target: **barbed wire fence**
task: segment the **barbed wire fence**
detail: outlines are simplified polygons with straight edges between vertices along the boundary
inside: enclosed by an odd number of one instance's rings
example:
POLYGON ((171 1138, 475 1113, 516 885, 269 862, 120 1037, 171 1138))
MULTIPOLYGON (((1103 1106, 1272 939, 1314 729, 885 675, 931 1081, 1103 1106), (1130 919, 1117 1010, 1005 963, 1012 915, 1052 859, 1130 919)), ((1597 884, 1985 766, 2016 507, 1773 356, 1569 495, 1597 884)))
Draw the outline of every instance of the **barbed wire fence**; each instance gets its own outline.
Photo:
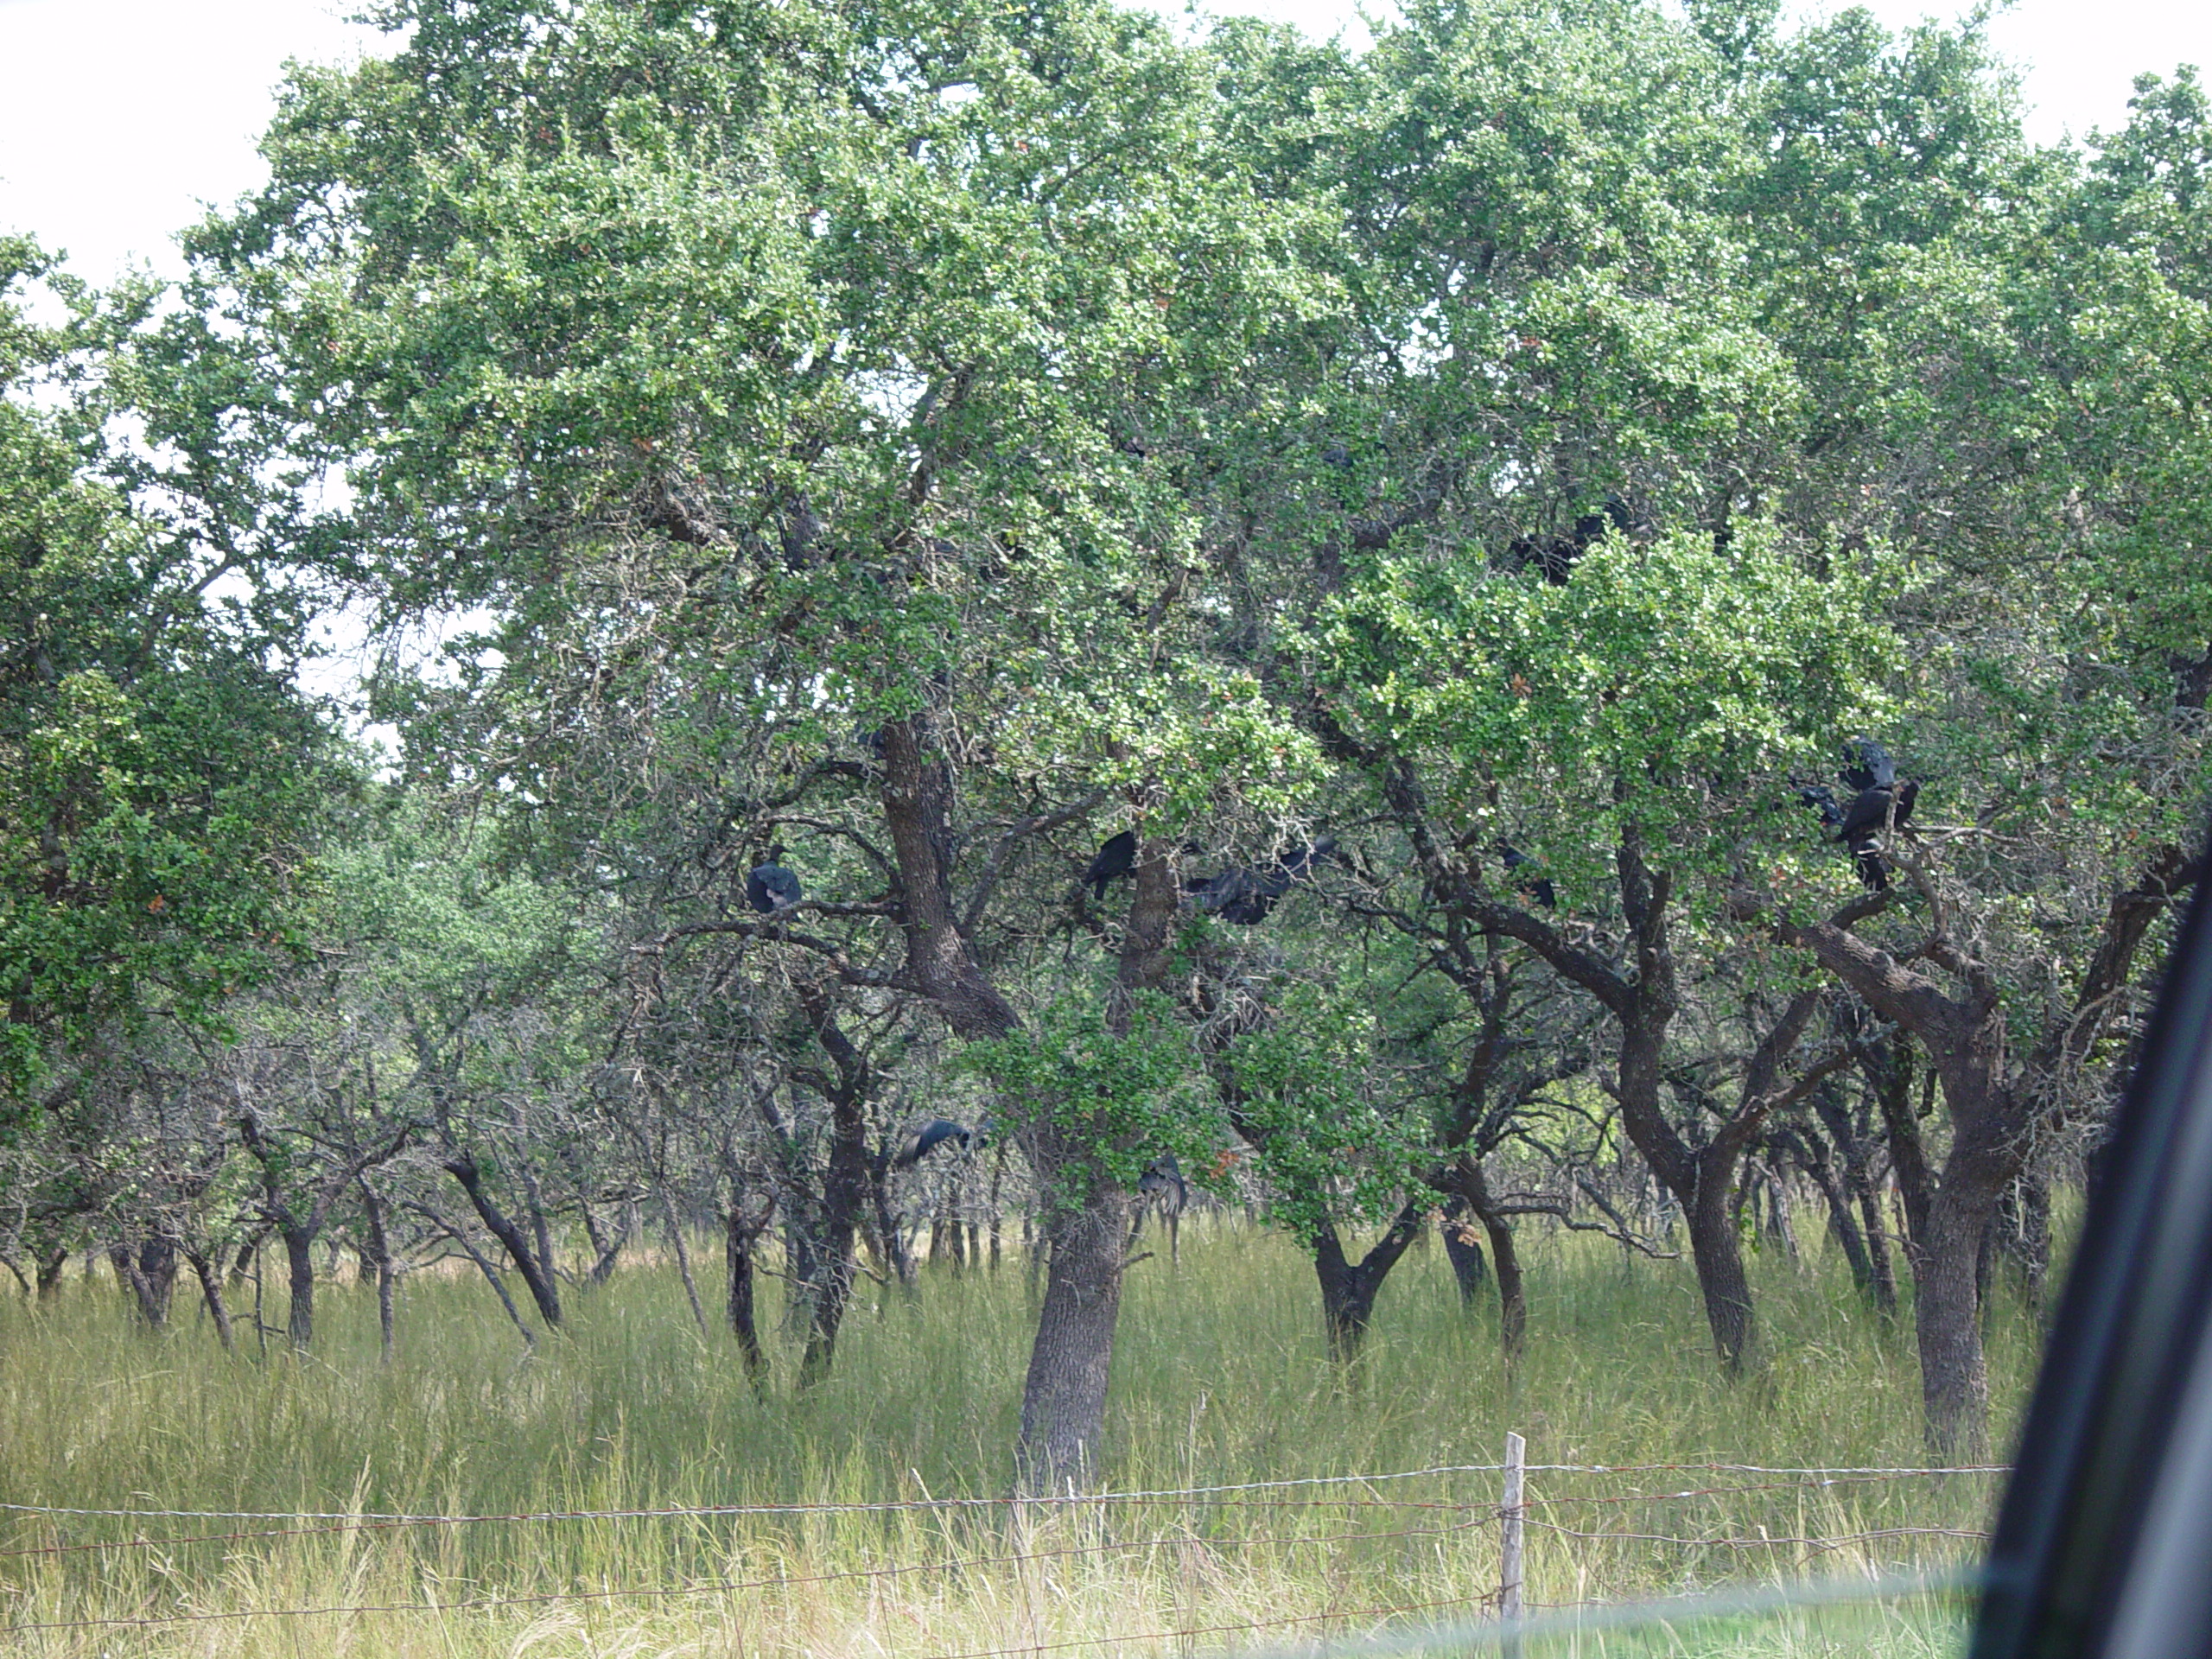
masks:
POLYGON ((149 1630, 261 1620, 450 1615, 779 1592, 1077 1562, 1103 1563, 1201 1544, 1210 1552, 1430 1547, 1497 1534, 1497 1576, 1446 1594, 1098 1635, 1045 1637, 1006 1646, 915 1652, 924 1659, 985 1659, 1118 1648, 1340 1656, 1519 1649, 1548 1635, 1906 1597, 1955 1596, 1972 1587, 1971 1567, 1807 1579, 1804 1570, 1840 1552, 1929 1540, 1976 1544, 1988 1536, 1982 1528, 1917 1522, 1800 1532, 1656 1524, 1639 1517, 1752 1497, 1818 1495, 2007 1474, 2005 1465, 1821 1467, 1695 1461, 1607 1465, 1526 1462, 1514 1434, 1503 1462, 1029 1498, 960 1497, 454 1513, 74 1507, 0 1501, 0 1515, 50 1530, 124 1522, 130 1536, 53 1539, 0 1548, 0 1570, 44 1561, 111 1560, 130 1554, 326 1536, 591 1522, 696 1522, 912 1515, 969 1518, 982 1524, 994 1547, 817 1571, 687 1577, 682 1581, 309 1605, 162 1610, 48 1618, 22 1618, 23 1592, 0 1577, 0 1594, 15 1605, 0 1617, 0 1637, 149 1630), (1531 1534, 1572 1552, 1621 1549, 1757 1561, 1777 1581, 1641 1600, 1523 1601, 1523 1570, 1531 1534), (1496 1497, 1413 1495, 1407 1486, 1488 1477, 1499 1481, 1496 1497), (1655 1490, 1586 1491, 1548 1490, 1554 1476, 1626 1479, 1655 1490), (1265 1650, 1252 1643, 1327 1625, 1351 1633, 1265 1650), (1114 1536, 1115 1516, 1164 1512, 1171 1522, 1114 1536), (152 1522, 281 1522, 177 1533, 152 1522))

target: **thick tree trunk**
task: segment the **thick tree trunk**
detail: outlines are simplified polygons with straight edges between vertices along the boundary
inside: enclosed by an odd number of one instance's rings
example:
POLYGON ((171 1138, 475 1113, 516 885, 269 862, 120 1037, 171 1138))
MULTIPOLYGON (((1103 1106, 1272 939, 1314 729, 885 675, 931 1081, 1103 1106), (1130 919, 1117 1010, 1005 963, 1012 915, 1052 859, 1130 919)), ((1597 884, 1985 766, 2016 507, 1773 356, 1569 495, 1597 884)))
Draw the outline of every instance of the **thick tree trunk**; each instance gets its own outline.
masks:
POLYGON ((1325 1328, 1332 1357, 1343 1363, 1357 1358, 1371 1320, 1375 1301, 1384 1280, 1419 1235, 1424 1211, 1417 1204, 1408 1202, 1375 1246, 1357 1264, 1349 1262, 1334 1226, 1325 1224, 1314 1236, 1313 1249, 1322 1298, 1325 1328))
POLYGON ((1711 1333, 1724 1371, 1732 1376, 1739 1375, 1753 1363, 1755 1343, 1752 1303, 1742 1258, 1740 1238, 1730 1199, 1737 1148, 1723 1138, 1704 1150, 1696 1160, 1697 1179, 1685 1205, 1694 1262, 1711 1333))
POLYGON ((837 1023, 836 1007, 822 986, 802 986, 799 995, 817 1040, 835 1067, 835 1076, 816 1075, 809 1080, 830 1106, 830 1148, 819 1203, 820 1236, 809 1286, 810 1325, 800 1370, 800 1388, 810 1388, 830 1375, 842 1319, 849 1303, 855 1274, 857 1243, 871 1193, 871 1163, 868 1144, 867 1104, 873 1077, 866 1058, 837 1023))
POLYGON ((753 1224, 744 1209, 742 1192, 735 1192, 725 1217, 727 1262, 726 1319, 739 1346, 745 1373, 756 1395, 766 1394, 766 1364, 755 1320, 755 1266, 753 1252, 760 1228, 766 1223, 753 1224))
POLYGON ((1440 1217, 1440 1231, 1463 1306, 1471 1308, 1488 1278, 1487 1263, 1476 1230, 1478 1224, 1462 1198, 1454 1198, 1440 1217))
POLYGON ((1928 1441, 1938 1457, 1978 1459, 1986 1451, 1987 1381, 1980 1326, 1977 1274, 1979 1252, 1997 1198, 1997 1184, 1974 1185, 1963 1179, 1955 1186, 1948 1180, 1930 1207, 1926 1238, 1917 1254, 1916 1319, 1928 1441))
POLYGON ((1047 1224, 1050 1254, 1045 1294, 1023 1395, 1016 1474, 1019 1489, 1027 1496, 1046 1496, 1085 1483, 1093 1468, 1103 1429, 1108 1378, 1122 1280, 1124 1247, 1130 1230, 1132 1200, 1128 1193, 1107 1181, 1101 1172, 1084 1198, 1057 1211, 1047 1224))
POLYGON ((815 1264, 816 1277, 811 1287, 808 1334, 800 1367, 800 1387, 808 1389, 830 1376, 836 1340, 849 1300, 855 1271, 856 1217, 849 1215, 833 1218, 815 1264))
POLYGON ((56 1301, 60 1298, 69 1252, 66 1245, 55 1244, 37 1259, 35 1279, 37 1301, 42 1304, 56 1301))
POLYGON ((110 1254, 119 1280, 130 1294, 139 1316, 149 1330, 159 1331, 167 1327, 178 1265, 178 1255, 175 1240, 161 1235, 146 1236, 135 1253, 125 1245, 115 1245, 110 1254))
POLYGON ((296 1351, 305 1351, 311 1346, 314 1319, 315 1271, 312 1256, 315 1233, 300 1224, 280 1224, 280 1234, 286 1247, 289 1299, 287 1338, 296 1351))
MULTIPOLYGON (((1135 1195, 1114 1184, 1085 1141, 1042 1124, 1032 1127, 1026 1146, 1051 1206, 1051 1257, 1037 1336, 1025 1385, 1016 1464, 1016 1481, 1022 1492, 1041 1496, 1088 1478, 1102 1435, 1125 1255, 1132 1230, 1135 1195)), ((1179 898, 1172 840, 1148 836, 1141 840, 1115 987, 1106 1009, 1108 1028, 1117 1039, 1130 1033, 1138 997, 1159 988, 1168 963, 1167 948, 1179 898)))

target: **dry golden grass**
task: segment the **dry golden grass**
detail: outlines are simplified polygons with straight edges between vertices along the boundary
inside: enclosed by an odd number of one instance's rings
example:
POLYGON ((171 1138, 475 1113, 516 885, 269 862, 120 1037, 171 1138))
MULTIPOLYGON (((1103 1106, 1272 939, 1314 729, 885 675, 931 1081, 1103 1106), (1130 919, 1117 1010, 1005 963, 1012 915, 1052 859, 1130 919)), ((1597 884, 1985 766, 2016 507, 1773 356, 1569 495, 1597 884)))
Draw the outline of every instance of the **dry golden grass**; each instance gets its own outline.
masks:
MULTIPOLYGON (((747 1389, 728 1338, 694 1332, 672 1270, 648 1263, 575 1302, 571 1330, 526 1357, 480 1281, 418 1277, 403 1293, 398 1362, 377 1363, 372 1296, 351 1284, 324 1287, 316 1353, 219 1352, 181 1289, 176 1329, 149 1338, 106 1284, 71 1282, 59 1306, 0 1304, 0 1500, 79 1508, 474 1515, 985 1499, 969 1507, 410 1525, 3 1516, 0 1577, 1 1652, 31 1655, 324 1656, 1176 1654, 1272 1647, 1482 1617, 1498 1579, 1494 1474, 1012 1513, 1001 1496, 1034 1304, 1026 1273, 1013 1262, 996 1273, 930 1273, 917 1297, 870 1287, 848 1327, 834 1377, 802 1397, 782 1370, 764 1401, 747 1389)), ((1534 1474, 1528 1594, 1533 1604, 1602 1602, 1954 1567, 1975 1558, 1974 1538, 1898 1530, 1985 1527, 1995 1485, 1989 1478, 1835 1482, 1623 1465, 1916 1465, 1923 1461, 1910 1325, 1887 1328, 1854 1298, 1834 1260, 1755 1264, 1769 1363, 1761 1377, 1732 1387, 1714 1372, 1687 1264, 1629 1260, 1581 1235, 1531 1236, 1531 1344, 1510 1370, 1497 1355, 1492 1303, 1463 1313, 1437 1249, 1416 1251, 1386 1288, 1370 1352, 1349 1374, 1325 1359, 1310 1266, 1277 1234, 1227 1220, 1186 1229, 1179 1268, 1158 1255, 1134 1268, 1124 1307, 1103 1487, 1126 1491, 1497 1462, 1507 1428, 1527 1434, 1532 1463, 1603 1465, 1620 1473, 1534 1474)), ((1923 1597, 1530 1641, 1528 1656, 1953 1652, 1956 1606, 1923 1597)), ((2001 1444, 2031 1368, 2032 1325, 2006 1301, 1990 1328, 2001 1444)))

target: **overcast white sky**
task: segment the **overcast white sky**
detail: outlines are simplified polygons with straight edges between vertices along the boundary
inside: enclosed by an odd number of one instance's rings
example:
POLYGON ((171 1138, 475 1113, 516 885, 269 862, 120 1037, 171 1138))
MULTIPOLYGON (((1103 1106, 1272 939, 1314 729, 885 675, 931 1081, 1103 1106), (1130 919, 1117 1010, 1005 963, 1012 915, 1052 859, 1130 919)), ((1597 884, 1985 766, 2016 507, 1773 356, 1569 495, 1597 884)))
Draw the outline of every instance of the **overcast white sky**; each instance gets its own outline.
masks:
MULTIPOLYGON (((35 232, 48 246, 66 248, 78 273, 102 283, 134 257, 168 274, 177 268, 170 236, 198 216, 200 201, 226 202, 254 187, 261 175, 253 140, 273 109, 270 91, 287 58, 332 60, 356 54, 377 37, 342 21, 346 0, 0 0, 0 228, 35 232)), ((2133 76, 2145 69, 2169 75, 2179 61, 2212 67, 2212 4, 2201 0, 2020 0, 1993 25, 1999 48, 2023 67, 2038 138, 2120 124, 2133 76)), ((1363 38, 1351 0, 1217 0, 1211 10, 1270 15, 1324 36, 1347 27, 1363 38)), ((1871 0, 1871 9, 1892 27, 1961 9, 1950 0, 1871 0)), ((1162 10, 1180 13, 1180 0, 1156 0, 1162 10)))

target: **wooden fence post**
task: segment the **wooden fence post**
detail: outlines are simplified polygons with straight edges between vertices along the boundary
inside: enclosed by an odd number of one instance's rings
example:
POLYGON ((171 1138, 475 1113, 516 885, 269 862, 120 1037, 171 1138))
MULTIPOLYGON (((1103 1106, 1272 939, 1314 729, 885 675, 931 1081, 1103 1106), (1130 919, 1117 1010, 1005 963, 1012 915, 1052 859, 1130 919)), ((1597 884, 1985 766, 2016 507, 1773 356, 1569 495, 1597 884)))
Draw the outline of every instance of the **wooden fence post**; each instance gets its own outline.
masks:
POLYGON ((1500 1617, 1509 1628, 1501 1649, 1508 1659, 1516 1659, 1520 1650, 1519 1638, 1512 1629, 1522 1618, 1525 1489, 1525 1440, 1519 1433, 1509 1432, 1506 1437, 1503 1500, 1502 1505, 1500 1617))

